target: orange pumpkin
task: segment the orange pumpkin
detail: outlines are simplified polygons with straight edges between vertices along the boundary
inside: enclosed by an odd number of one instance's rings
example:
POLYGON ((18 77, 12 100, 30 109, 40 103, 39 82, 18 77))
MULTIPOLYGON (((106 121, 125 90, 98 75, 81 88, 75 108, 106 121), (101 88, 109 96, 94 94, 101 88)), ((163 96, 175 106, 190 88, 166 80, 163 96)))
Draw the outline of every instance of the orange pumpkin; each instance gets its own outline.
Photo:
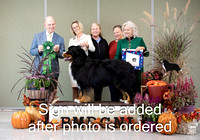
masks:
MULTIPOLYGON (((161 114, 158 119, 158 123, 161 123, 163 126, 171 121, 171 131, 168 132, 168 131, 166 133, 165 129, 162 129, 164 130, 159 133, 170 135, 174 134, 177 130, 177 117, 176 119, 175 115, 172 114, 171 110, 168 110, 170 111, 161 114)), ((166 130, 170 130, 169 129, 169 127, 167 124, 166 127, 167 125, 166 130)))
POLYGON ((159 80, 150 80, 152 81, 149 81, 145 84, 149 87, 156 86, 163 86, 167 85, 166 82, 159 80))
POLYGON ((11 123, 14 128, 21 129, 28 128, 31 121, 31 118, 29 113, 25 111, 20 111, 18 112, 14 112, 12 116, 11 123))

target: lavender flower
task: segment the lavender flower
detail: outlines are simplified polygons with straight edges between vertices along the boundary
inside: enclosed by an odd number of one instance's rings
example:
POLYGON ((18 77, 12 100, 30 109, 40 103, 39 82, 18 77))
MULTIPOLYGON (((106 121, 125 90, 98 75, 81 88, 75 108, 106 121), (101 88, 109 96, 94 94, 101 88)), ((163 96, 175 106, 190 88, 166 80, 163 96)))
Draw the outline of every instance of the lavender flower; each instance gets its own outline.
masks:
POLYGON ((143 95, 139 93, 136 93, 135 97, 134 98, 134 102, 137 106, 142 104, 143 102, 143 95))
POLYGON ((39 89, 43 91, 46 89, 42 87, 39 89))
POLYGON ((138 106, 144 104, 145 107, 150 106, 154 108, 156 106, 161 102, 161 100, 158 96, 156 99, 149 97, 149 96, 146 92, 144 98, 143 95, 139 93, 136 93, 134 100, 134 103, 138 106))

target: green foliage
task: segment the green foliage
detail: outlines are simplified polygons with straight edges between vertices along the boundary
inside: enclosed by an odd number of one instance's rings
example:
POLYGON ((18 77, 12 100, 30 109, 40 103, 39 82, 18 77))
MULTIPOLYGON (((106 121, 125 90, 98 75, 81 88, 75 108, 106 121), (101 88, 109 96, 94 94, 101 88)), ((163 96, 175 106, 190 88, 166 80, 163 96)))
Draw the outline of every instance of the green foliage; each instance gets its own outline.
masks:
POLYGON ((37 78, 39 79, 27 79, 26 82, 26 88, 29 89, 31 87, 36 87, 38 90, 42 88, 48 88, 51 84, 52 81, 49 79, 41 78, 37 78))

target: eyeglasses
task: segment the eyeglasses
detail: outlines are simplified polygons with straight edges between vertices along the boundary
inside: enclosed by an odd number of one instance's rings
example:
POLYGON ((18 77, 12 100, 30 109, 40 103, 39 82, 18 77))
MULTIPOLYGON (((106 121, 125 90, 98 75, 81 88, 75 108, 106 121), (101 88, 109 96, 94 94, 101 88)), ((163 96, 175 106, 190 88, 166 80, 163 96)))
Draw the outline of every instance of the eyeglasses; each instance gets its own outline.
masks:
POLYGON ((74 30, 80 26, 76 26, 71 28, 73 29, 74 30))

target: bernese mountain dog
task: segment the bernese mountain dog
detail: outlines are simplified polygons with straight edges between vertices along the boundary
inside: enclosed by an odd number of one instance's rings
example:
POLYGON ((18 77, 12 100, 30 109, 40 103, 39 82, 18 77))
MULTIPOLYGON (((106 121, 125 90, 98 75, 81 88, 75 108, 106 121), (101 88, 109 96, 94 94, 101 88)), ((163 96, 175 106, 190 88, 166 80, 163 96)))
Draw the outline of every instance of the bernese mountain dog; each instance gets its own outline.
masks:
MULTIPOLYGON (((132 100, 137 90, 136 87, 137 81, 136 83, 136 78, 134 68, 131 64, 125 61, 121 60, 110 59, 102 60, 96 59, 92 59, 88 57, 83 49, 79 46, 69 46, 68 51, 63 53, 63 55, 65 59, 65 61, 70 61, 72 62, 71 67, 72 75, 74 79, 75 79, 83 94, 88 91, 96 87, 103 87, 111 85, 115 85, 121 91, 123 95, 124 103, 130 103, 132 100)), ((80 102, 87 102, 82 99, 80 102)))

